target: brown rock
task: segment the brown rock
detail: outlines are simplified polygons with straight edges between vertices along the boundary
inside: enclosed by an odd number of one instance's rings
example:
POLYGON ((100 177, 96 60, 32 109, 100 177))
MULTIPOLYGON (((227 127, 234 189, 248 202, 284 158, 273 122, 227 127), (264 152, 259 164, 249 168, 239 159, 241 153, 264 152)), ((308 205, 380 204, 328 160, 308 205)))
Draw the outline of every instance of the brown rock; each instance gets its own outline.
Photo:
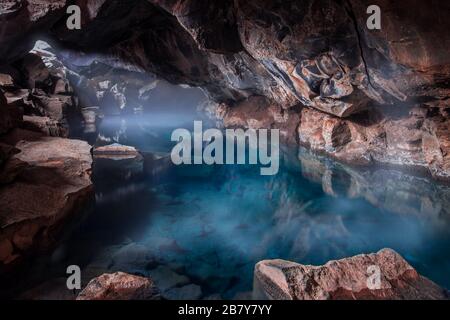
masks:
POLYGON ((0 87, 12 87, 14 86, 14 82, 12 77, 8 74, 4 74, 0 73, 0 87))
POLYGON ((408 166, 422 168, 436 178, 447 180, 450 176, 448 164, 450 145, 448 136, 449 120, 439 115, 423 118, 423 113, 414 113, 396 117, 373 110, 357 116, 353 116, 347 119, 340 119, 309 108, 304 108, 301 112, 301 119, 297 130, 300 144, 308 147, 315 151, 325 153, 337 159, 348 163, 367 164, 373 162, 395 165, 408 166))
MULTIPOLYGON (((426 100, 428 104, 442 104, 449 96, 447 81, 450 74, 448 22, 445 18, 449 8, 445 1, 429 4, 417 1, 412 5, 407 1, 395 3, 386 0, 368 1, 289 1, 281 6, 274 0, 248 0, 208 2, 198 0, 106 1, 75 1, 82 9, 82 30, 68 31, 63 21, 57 22, 64 14, 65 1, 24 1, 12 0, 1 4, 0 17, 3 21, 4 35, 0 42, 2 62, 7 62, 23 56, 29 59, 30 39, 39 31, 60 41, 67 47, 108 53, 110 63, 135 69, 153 72, 171 81, 204 87, 216 102, 236 102, 254 95, 263 95, 286 109, 301 103, 340 117, 346 117, 359 112, 374 102, 395 106, 400 102, 426 100), (374 32, 366 27, 367 7, 371 4, 378 4, 384 13, 382 31, 374 32), (128 32, 131 25, 134 32, 128 32)), ((46 75, 32 68, 32 79, 42 80, 46 75)))
POLYGON ((0 174, 2 180, 7 179, 8 184, 0 186, 0 241, 14 243, 14 251, 4 255, 0 261, 4 264, 8 264, 13 256, 22 256, 30 252, 31 248, 44 249, 54 241, 54 237, 58 235, 59 227, 71 216, 82 209, 92 198, 93 192, 92 183, 90 178, 92 161, 90 152, 91 148, 86 142, 53 137, 44 137, 36 133, 16 130, 2 139, 15 147, 21 152, 10 157, 4 165, 0 174))
POLYGON ((329 119, 324 122, 322 130, 323 134, 323 137, 325 141, 325 148, 328 150, 336 150, 341 148, 351 141, 351 131, 346 123, 337 119, 329 119))
POLYGON ((417 273, 402 257, 392 250, 384 249, 374 254, 365 254, 330 262, 322 266, 309 266, 281 260, 269 260, 260 262, 255 266, 254 281, 254 295, 259 298, 291 300, 357 300, 388 299, 392 300, 449 299, 448 293, 431 281, 417 273), (369 277, 373 274, 372 268, 380 270, 380 283, 372 282, 369 277))
POLYGON ((53 120, 48 117, 32 116, 24 116, 23 121, 22 127, 25 129, 40 132, 47 136, 62 137, 68 137, 68 132, 67 128, 63 127, 58 121, 53 120))
POLYGON ((224 126, 227 127, 237 127, 255 129, 270 129, 275 120, 269 109, 271 106, 269 101, 263 97, 253 96, 246 100, 245 100, 230 108, 223 118, 224 126))
POLYGON ((154 300, 159 298, 158 290, 154 285, 151 279, 132 275, 121 272, 117 272, 112 274, 104 274, 90 281, 78 296, 76 300, 154 300))
POLYGON ((116 143, 111 144, 103 146, 95 147, 94 150, 94 156, 98 158, 121 159, 127 159, 140 157, 139 151, 135 148, 131 146, 127 146, 116 143))
POLYGON ((64 95, 53 95, 49 96, 41 93, 36 93, 32 95, 36 105, 42 109, 44 114, 52 119, 57 121, 62 122, 66 120, 69 113, 75 109, 75 105, 72 97, 64 95))

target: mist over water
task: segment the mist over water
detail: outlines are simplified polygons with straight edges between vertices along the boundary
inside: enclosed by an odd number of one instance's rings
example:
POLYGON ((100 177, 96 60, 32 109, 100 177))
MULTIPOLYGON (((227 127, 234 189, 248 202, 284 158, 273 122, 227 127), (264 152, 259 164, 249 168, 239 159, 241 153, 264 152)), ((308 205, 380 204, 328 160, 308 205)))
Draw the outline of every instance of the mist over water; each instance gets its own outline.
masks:
MULTIPOLYGON (((151 276, 162 266, 188 278, 190 282, 200 286, 204 296, 220 293, 223 298, 233 298, 252 290, 253 269, 258 260, 279 258, 307 264, 322 264, 330 260, 376 251, 386 247, 395 249, 423 274, 443 286, 450 287, 450 278, 446 273, 450 265, 450 254, 445 249, 450 243, 448 231, 449 216, 437 217, 416 215, 412 212, 394 212, 382 207, 375 206, 362 197, 334 196, 325 193, 322 186, 303 177, 302 169, 284 158, 279 174, 273 177, 261 177, 257 166, 233 165, 211 167, 207 165, 171 167, 162 179, 130 183, 134 188, 99 204, 96 213, 75 238, 70 248, 71 254, 91 252, 90 258, 86 260, 87 265, 107 262, 112 270, 120 270, 151 276), (91 250, 92 243, 97 243, 98 250, 91 250), (89 247, 80 246, 84 241, 89 247)), ((105 195, 118 190, 110 185, 106 188, 98 191, 105 195)), ((414 200, 405 204, 415 207, 414 200)))
MULTIPOLYGON (((222 298, 251 297, 254 265, 261 260, 279 258, 306 264, 322 264, 328 261, 358 254, 374 252, 386 247, 396 250, 423 274, 443 286, 450 287, 450 277, 446 272, 450 266, 450 254, 446 249, 450 244, 448 229, 450 218, 448 211, 443 209, 449 192, 447 187, 435 188, 433 182, 393 170, 379 170, 372 179, 358 181, 368 173, 341 166, 328 159, 318 157, 305 150, 284 149, 279 173, 271 177, 260 176, 258 165, 216 165, 168 166, 162 175, 156 178, 121 181, 101 185, 97 190, 98 204, 95 212, 68 244, 69 260, 73 263, 83 261, 86 271, 97 265, 108 266, 110 271, 118 270, 149 276, 163 282, 159 277, 174 278, 167 270, 183 277, 179 287, 192 283, 201 287, 203 297, 220 294, 222 298), (434 204, 429 208, 423 206, 425 202, 415 190, 421 186, 423 194, 429 194, 434 204), (361 184, 359 194, 348 190, 355 181, 361 184), (389 188, 390 183, 396 185, 394 190, 389 188), (332 172, 327 179, 327 170, 332 172)), ((192 115, 173 120, 173 115, 161 111, 157 114, 131 115, 104 119, 100 130, 105 137, 126 127, 118 141, 148 152, 171 152, 170 135, 174 127, 192 125, 192 115)), ((105 180, 108 170, 96 175, 96 179, 105 180)), ((95 170, 103 171, 98 165, 95 170)))

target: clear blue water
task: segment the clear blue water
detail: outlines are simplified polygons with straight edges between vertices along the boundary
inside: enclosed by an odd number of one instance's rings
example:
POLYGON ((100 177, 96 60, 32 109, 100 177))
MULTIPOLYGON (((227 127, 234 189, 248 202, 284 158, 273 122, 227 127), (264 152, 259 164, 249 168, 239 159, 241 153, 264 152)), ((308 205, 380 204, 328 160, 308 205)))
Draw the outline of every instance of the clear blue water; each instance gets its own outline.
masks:
MULTIPOLYGON (((249 297, 252 286, 254 264, 261 260, 279 258, 306 264, 322 264, 330 260, 371 252, 387 247, 397 251, 424 275, 450 289, 450 188, 432 181, 403 172, 381 168, 352 168, 312 154, 305 150, 285 149, 279 173, 274 176, 260 176, 258 166, 235 165, 215 166, 169 166, 156 177, 137 177, 116 175, 119 169, 106 168, 99 162, 96 166, 97 207, 67 242, 60 262, 80 264, 88 275, 97 267, 109 271, 118 270, 150 276, 162 267, 186 278, 176 285, 181 286, 192 283, 201 287, 201 298, 219 294, 223 298, 249 297)), ((125 118, 105 118, 100 131, 107 136, 115 135, 120 143, 136 146, 147 152, 169 152, 171 127, 151 125, 155 118, 149 119, 144 116, 132 116, 125 118)), ((183 124, 189 126, 189 120, 183 124)))
MULTIPOLYGON (((13 279, 13 296, 51 280, 66 277, 66 266, 73 264, 81 266, 83 283, 104 272, 121 271, 150 276, 161 286, 167 289, 193 284, 198 289, 190 291, 186 298, 249 298, 252 287, 254 265, 261 260, 279 258, 306 264, 322 264, 330 260, 371 252, 387 247, 397 251, 424 275, 446 288, 450 287, 450 187, 404 172, 382 168, 352 168, 301 149, 283 149, 279 173, 274 176, 260 176, 259 165, 183 166, 164 165, 156 176, 142 175, 142 165, 125 161, 118 162, 96 161, 94 168, 94 177, 97 201, 94 210, 77 225, 65 231, 65 237, 57 249, 49 255, 35 260, 20 276, 13 279)), ((109 141, 135 146, 144 153, 168 153, 173 145, 170 141, 171 130, 181 127, 192 129, 193 121, 203 119, 194 111, 202 95, 183 92, 183 96, 175 96, 170 100, 172 89, 166 87, 153 98, 153 104, 161 106, 149 114, 104 117, 98 132, 109 141), (180 99, 188 105, 177 109, 180 99), (168 106, 167 101, 172 101, 172 107, 168 106)), ((64 291, 64 279, 57 290, 64 291)), ((212 124, 204 121, 204 127, 212 124)))

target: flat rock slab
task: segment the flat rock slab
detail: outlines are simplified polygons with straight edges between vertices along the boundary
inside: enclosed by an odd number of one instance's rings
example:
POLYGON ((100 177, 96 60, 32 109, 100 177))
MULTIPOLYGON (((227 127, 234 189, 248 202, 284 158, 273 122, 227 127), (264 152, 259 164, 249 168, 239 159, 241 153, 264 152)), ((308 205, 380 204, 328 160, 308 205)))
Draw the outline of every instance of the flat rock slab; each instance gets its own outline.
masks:
POLYGON ((94 156, 97 158, 102 158, 115 159, 120 160, 140 157, 139 151, 135 148, 131 146, 122 145, 117 143, 112 144, 103 146, 95 147, 94 152, 94 156))
POLYGON ((430 280, 422 276, 398 254, 390 249, 384 249, 376 253, 359 255, 335 261, 331 261, 322 266, 310 266, 282 260, 267 260, 259 262, 255 267, 254 278, 254 297, 259 299, 292 300, 365 300, 387 299, 392 300, 449 299, 448 293, 430 280), (379 282, 374 281, 373 273, 377 268, 380 272, 379 282))

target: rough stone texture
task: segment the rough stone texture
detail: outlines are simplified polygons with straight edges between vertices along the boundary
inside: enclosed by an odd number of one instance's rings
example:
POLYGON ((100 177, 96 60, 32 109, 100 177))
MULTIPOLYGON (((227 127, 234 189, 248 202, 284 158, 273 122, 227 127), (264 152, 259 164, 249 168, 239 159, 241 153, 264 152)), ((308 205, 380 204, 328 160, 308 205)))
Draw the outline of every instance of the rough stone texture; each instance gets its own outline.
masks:
POLYGON ((95 175, 98 179, 96 180, 105 182, 99 182, 100 186, 102 183, 111 184, 113 180, 118 183, 142 177, 144 173, 144 159, 143 157, 136 148, 115 143, 107 145, 95 147, 93 153, 96 165, 101 169, 96 170, 95 175))
POLYGON ((236 18, 234 13, 232 0, 218 1, 208 1, 196 0, 180 1, 152 0, 151 2, 163 8, 171 14, 175 16, 179 22, 189 33, 201 49, 217 53, 238 53, 243 49, 240 41, 236 23, 236 18))
POLYGON ((261 298, 292 300, 361 300, 384 299, 396 300, 437 299, 449 299, 448 293, 431 281, 417 273, 403 258, 391 249, 384 249, 374 254, 365 254, 330 262, 322 266, 310 266, 282 260, 269 260, 260 262, 255 266, 254 281, 254 296, 261 298), (368 285, 368 278, 372 273, 367 269, 371 266, 376 266, 380 268, 381 274, 381 281, 379 289, 370 289, 368 285))
POLYGON ((68 137, 68 130, 62 126, 60 122, 53 120, 49 117, 31 116, 23 116, 23 122, 22 127, 25 129, 40 132, 48 136, 61 137, 68 137))
POLYGON ((280 130, 280 136, 283 141, 292 144, 297 144, 296 133, 300 118, 298 112, 292 108, 290 110, 282 109, 278 104, 272 103, 264 97, 260 96, 253 96, 238 103, 234 107, 230 108, 223 106, 219 106, 221 109, 216 116, 223 120, 223 125, 228 128, 263 129, 268 129, 275 128, 280 130))
POLYGON ((394 4, 385 0, 371 1, 329 0, 287 1, 281 3, 275 0, 203 1, 134 0, 130 2, 81 0, 75 2, 83 8, 82 31, 67 32, 64 19, 54 22, 66 1, 30 1, 10 1, 2 6, 2 14, 6 20, 7 37, 2 42, 2 48, 8 48, 3 56, 10 58, 17 56, 21 46, 11 51, 12 45, 36 29, 52 30, 53 35, 66 46, 89 51, 95 50, 107 53, 106 60, 113 61, 112 57, 121 57, 121 66, 154 72, 172 81, 204 86, 213 98, 222 102, 229 100, 234 101, 256 94, 264 95, 286 108, 301 103, 341 117, 363 110, 372 101, 383 104, 415 101, 419 98, 439 101, 448 98, 449 59, 447 54, 450 38, 446 31, 449 26, 446 17, 450 6, 444 2, 425 3, 411 0, 394 4), (366 26, 368 4, 378 4, 384 13, 382 31, 368 30, 366 26), (31 13, 28 19, 22 15, 27 3, 31 13), (23 23, 26 28, 11 28, 23 23))
POLYGON ((42 249, 51 244, 58 233, 59 226, 72 215, 80 210, 91 198, 93 194, 91 175, 92 158, 90 152, 91 148, 86 142, 53 137, 45 137, 39 133, 18 129, 14 129, 11 133, 1 138, 2 142, 15 147, 19 151, 9 158, 0 170, 0 263, 6 265, 35 249, 42 249))
POLYGON ((94 148, 94 156, 100 158, 123 159, 140 157, 139 151, 135 148, 130 146, 123 145, 116 143, 111 144, 103 146, 99 146, 94 148))
POLYGON ((0 28, 2 36, 0 40, 0 64, 12 61, 27 52, 32 48, 32 40, 36 32, 40 32, 48 29, 48 26, 53 24, 64 15, 66 2, 65 0, 53 0, 49 1, 35 0, 8 0, 0 2, 0 19, 2 23, 0 28))
POLYGON ((154 285, 151 279, 132 275, 121 272, 117 272, 112 274, 104 274, 92 280, 88 284, 77 297, 77 300, 152 300, 159 299, 158 290, 154 285))
POLYGON ((415 108, 403 115, 394 117, 377 111, 368 112, 348 120, 340 119, 305 107, 301 112, 301 118, 298 130, 299 142, 315 151, 322 152, 332 156, 339 160, 350 163, 368 164, 376 162, 401 166, 409 166, 426 169, 436 179, 448 180, 450 176, 450 145, 449 136, 447 131, 450 126, 450 120, 440 114, 424 108, 415 108))
MULTIPOLYGON (((39 49, 27 54, 21 59, 15 62, 13 67, 6 68, 4 72, 13 79, 14 86, 4 86, 5 95, 8 108, 10 113, 20 114, 22 111, 27 117, 23 127, 33 130, 37 130, 51 136, 56 136, 67 137, 69 133, 69 129, 74 133, 82 120, 81 110, 78 106, 78 102, 68 81, 65 67, 56 60, 55 56, 42 49, 39 49)), ((19 123, 14 123, 11 127, 18 127, 19 123)), ((7 118, 3 117, 5 122, 7 118)))

